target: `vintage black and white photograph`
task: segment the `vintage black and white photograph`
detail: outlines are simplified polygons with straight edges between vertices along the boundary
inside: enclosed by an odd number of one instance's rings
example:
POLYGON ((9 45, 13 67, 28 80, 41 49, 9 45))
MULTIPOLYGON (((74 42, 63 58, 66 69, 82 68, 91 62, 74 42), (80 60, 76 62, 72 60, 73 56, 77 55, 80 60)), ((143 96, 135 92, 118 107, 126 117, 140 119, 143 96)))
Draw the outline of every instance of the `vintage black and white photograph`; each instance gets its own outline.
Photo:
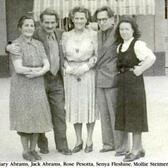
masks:
POLYGON ((100 167, 168 167, 168 162, 168 47, 168 0, 0 0, 0 122, 0 167, 100 167))

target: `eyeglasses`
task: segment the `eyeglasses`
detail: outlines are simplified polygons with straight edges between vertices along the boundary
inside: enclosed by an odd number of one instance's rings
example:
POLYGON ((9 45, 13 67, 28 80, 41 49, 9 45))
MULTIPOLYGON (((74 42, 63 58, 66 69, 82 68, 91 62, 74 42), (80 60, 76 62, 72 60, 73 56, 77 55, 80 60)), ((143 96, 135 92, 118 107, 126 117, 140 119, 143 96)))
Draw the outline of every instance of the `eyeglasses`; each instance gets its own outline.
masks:
POLYGON ((97 22, 102 22, 100 21, 105 22, 109 19, 107 18, 103 18, 101 19, 97 19, 97 22))

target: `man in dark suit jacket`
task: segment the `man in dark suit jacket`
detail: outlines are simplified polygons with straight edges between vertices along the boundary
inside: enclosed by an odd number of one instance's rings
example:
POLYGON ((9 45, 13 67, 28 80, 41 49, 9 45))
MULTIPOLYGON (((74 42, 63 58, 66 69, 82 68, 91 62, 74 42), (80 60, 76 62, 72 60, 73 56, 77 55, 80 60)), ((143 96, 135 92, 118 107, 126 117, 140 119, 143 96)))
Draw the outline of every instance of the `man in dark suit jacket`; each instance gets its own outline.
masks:
MULTIPOLYGON (((124 152, 128 149, 127 146, 127 141, 125 145, 122 141, 123 139, 127 139, 127 135, 124 134, 120 132, 114 130, 115 118, 116 109, 117 87, 117 79, 116 81, 117 69, 116 65, 117 57, 116 48, 117 48, 116 44, 114 42, 114 12, 108 7, 103 7, 101 8, 96 10, 95 15, 100 30, 98 33, 98 56, 96 66, 96 84, 97 98, 97 102, 100 113, 101 119, 102 134, 103 148, 99 151, 102 152, 106 152, 114 150, 119 151, 120 149, 119 154, 124 152), (126 136, 126 138, 122 137, 126 136)), ((118 156, 118 151, 117 153, 118 156)))
MULTIPOLYGON (((62 65, 63 67, 63 57, 62 50, 60 42, 62 35, 63 31, 57 30, 56 27, 58 23, 58 17, 57 13, 53 10, 49 9, 46 9, 41 13, 40 18, 40 27, 36 30, 34 34, 34 38, 42 42, 44 46, 47 55, 50 62, 50 71, 45 74, 44 76, 46 91, 48 99, 50 106, 51 113, 53 126, 56 149, 61 153, 65 155, 70 155, 72 154, 68 147, 66 133, 66 132, 65 109, 64 111, 65 100, 64 95, 62 65)), ((45 154, 49 152, 48 147, 48 141, 45 135, 46 134, 39 134, 38 143, 38 147, 40 148, 40 152, 45 154)), ((14 48, 17 50, 17 47, 14 48)))

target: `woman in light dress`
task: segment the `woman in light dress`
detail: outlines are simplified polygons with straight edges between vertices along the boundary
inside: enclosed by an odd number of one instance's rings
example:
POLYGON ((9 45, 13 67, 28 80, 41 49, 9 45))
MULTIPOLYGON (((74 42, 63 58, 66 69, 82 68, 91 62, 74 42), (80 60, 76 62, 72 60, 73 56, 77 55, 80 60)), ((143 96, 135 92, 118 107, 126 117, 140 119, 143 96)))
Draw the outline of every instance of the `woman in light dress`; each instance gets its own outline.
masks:
POLYGON ((20 50, 18 55, 11 54, 12 62, 14 66, 14 71, 12 75, 11 81, 10 96, 10 126, 11 130, 16 130, 19 135, 20 135, 23 148, 23 152, 22 155, 25 160, 32 161, 41 160, 41 158, 35 150, 37 142, 38 137, 38 133, 43 133, 52 130, 52 125, 49 105, 48 102, 45 91, 43 75, 49 70, 49 63, 43 47, 42 43, 32 38, 33 34, 35 30, 35 21, 30 17, 24 16, 20 18, 18 23, 18 27, 21 33, 21 34, 17 39, 12 42, 15 43, 19 46, 20 50))
POLYGON ((82 123, 86 123, 87 127, 87 135, 86 146, 84 151, 87 153, 93 151, 93 144, 92 137, 95 121, 98 117, 97 111, 95 109, 95 73, 92 68, 96 62, 97 56, 97 33, 94 31, 86 28, 86 24, 89 22, 90 12, 86 9, 82 7, 76 7, 71 10, 69 15, 74 25, 74 29, 68 32, 63 33, 62 41, 65 60, 64 66, 65 68, 64 84, 65 86, 65 97, 66 115, 67 121, 73 123, 74 125, 77 140, 75 146, 72 151, 74 153, 78 152, 83 149, 82 130, 82 123))
POLYGON ((132 133, 132 142, 133 142, 131 151, 125 155, 124 161, 126 162, 133 161, 140 158, 145 156, 145 152, 142 145, 142 132, 147 132, 148 130, 147 116, 146 101, 145 89, 143 75, 144 71, 151 67, 155 61, 155 56, 152 52, 146 45, 144 42, 139 40, 140 34, 138 27, 133 18, 124 16, 118 24, 116 30, 116 39, 119 44, 118 49, 118 61, 117 66, 119 71, 118 78, 118 92, 117 107, 117 111, 115 123, 115 129, 132 133))

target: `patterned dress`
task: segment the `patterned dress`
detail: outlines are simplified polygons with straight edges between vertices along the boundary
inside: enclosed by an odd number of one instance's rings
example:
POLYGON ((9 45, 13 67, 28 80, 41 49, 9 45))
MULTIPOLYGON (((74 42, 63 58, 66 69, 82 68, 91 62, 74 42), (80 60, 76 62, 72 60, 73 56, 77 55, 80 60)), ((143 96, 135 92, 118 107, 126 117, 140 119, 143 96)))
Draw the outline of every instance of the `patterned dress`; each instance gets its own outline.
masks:
MULTIPOLYGON (((67 73, 64 77, 65 95, 65 99, 66 117, 68 122, 77 123, 90 123, 95 121, 98 117, 97 111, 95 109, 95 72, 92 68, 90 70, 78 77, 67 73)), ((97 51, 97 33, 91 30, 88 29, 87 28, 79 38, 73 30, 69 32, 64 33, 63 36, 62 43, 63 41, 63 48, 65 56, 65 59, 70 67, 78 68, 79 67, 85 64, 87 64, 90 58, 96 55, 97 51)))
MULTIPOLYGON (((26 77, 26 76, 22 74, 17 74, 14 70, 11 81, 10 96, 10 126, 11 130, 15 130, 19 132, 30 133, 41 133, 52 130, 52 126, 50 110, 48 102, 45 91, 44 82, 43 76, 38 77, 30 79, 26 77)), ((11 58, 14 62, 15 59, 22 59, 22 62, 23 66, 30 67, 42 67, 43 63, 43 58, 46 58, 45 52, 42 43, 38 41, 33 39, 29 42, 26 41, 22 35, 19 38, 14 41, 14 43, 19 43, 20 47, 21 47, 21 51, 19 55, 12 55, 11 58)))

